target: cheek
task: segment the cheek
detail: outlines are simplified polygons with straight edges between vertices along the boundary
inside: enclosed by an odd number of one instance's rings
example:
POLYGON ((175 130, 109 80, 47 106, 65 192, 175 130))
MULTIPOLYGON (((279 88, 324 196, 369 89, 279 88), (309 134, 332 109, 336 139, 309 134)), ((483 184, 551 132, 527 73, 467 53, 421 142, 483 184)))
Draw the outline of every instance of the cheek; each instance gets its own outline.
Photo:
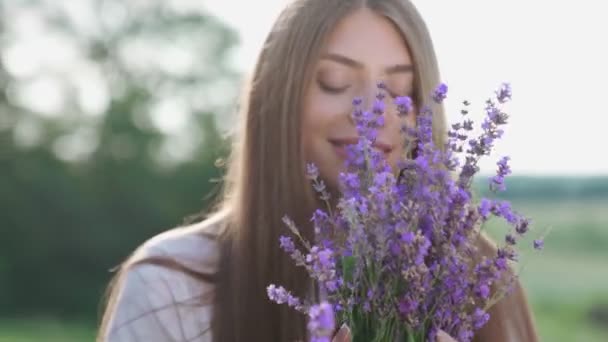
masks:
POLYGON ((318 139, 321 129, 324 125, 323 120, 324 115, 319 110, 315 96, 311 95, 306 97, 302 113, 302 143, 306 158, 310 160, 315 140, 318 139))
POLYGON ((350 101, 346 100, 345 96, 326 95, 319 90, 313 91, 305 99, 302 114, 302 144, 303 154, 306 161, 317 165, 322 179, 325 181, 329 188, 335 189, 337 186, 337 179, 339 171, 343 168, 343 160, 337 156, 333 148, 328 139, 337 135, 347 134, 351 131, 348 127, 350 123, 348 118, 350 101))
POLYGON ((311 96, 307 100, 308 114, 321 124, 323 125, 330 124, 348 111, 349 109, 348 105, 351 101, 348 100, 348 96, 342 95, 337 95, 325 94, 319 90, 316 89, 311 92, 311 96))
MULTIPOLYGON (((391 153, 388 159, 389 164, 395 168, 398 162, 399 161, 406 157, 406 150, 411 149, 411 145, 408 149, 408 139, 405 133, 402 133, 401 129, 403 125, 410 127, 415 127, 416 123, 415 107, 406 117, 399 117, 397 114, 396 108, 390 108, 393 114, 387 116, 387 124, 385 128, 387 136, 390 137, 391 142, 395 148, 391 153)), ((410 138, 409 144, 413 143, 410 138)))
POLYGON ((339 99, 339 96, 330 96, 322 93, 316 89, 312 89, 306 97, 302 113, 302 142, 308 157, 312 157, 308 154, 314 153, 314 146, 318 146, 321 141, 327 140, 336 126, 340 125, 341 116, 344 111, 349 109, 344 104, 344 99, 339 99))

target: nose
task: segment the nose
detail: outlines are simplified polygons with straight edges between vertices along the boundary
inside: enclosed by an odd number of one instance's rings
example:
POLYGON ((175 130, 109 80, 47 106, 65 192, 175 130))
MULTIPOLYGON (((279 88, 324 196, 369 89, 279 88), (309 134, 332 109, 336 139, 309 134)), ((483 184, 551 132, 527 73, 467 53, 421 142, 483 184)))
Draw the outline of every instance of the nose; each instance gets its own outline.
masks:
POLYGON ((371 83, 366 86, 363 92, 363 96, 362 96, 364 108, 367 110, 371 110, 371 108, 374 104, 375 101, 379 99, 379 94, 381 93, 385 96, 383 88, 384 87, 383 83, 379 82, 377 83, 371 83))
POLYGON ((356 98, 360 100, 360 104, 356 106, 351 107, 350 115, 348 115, 350 121, 353 125, 356 124, 354 120, 353 113, 355 109, 363 111, 368 111, 372 110, 372 107, 377 99, 378 95, 380 89, 374 84, 370 85, 366 85, 365 87, 360 87, 363 89, 359 93, 356 98))
MULTIPOLYGON (((392 98, 389 94, 385 84, 381 81, 377 81, 375 82, 367 82, 361 86, 358 97, 361 99, 361 103, 358 108, 365 111, 369 111, 373 110, 376 101, 380 101, 384 104, 382 106, 383 112, 383 120, 384 124, 380 127, 378 127, 378 133, 387 129, 387 127, 400 126, 396 108, 393 102, 392 98)), ((355 124, 353 117, 349 115, 350 120, 352 124, 355 124)))

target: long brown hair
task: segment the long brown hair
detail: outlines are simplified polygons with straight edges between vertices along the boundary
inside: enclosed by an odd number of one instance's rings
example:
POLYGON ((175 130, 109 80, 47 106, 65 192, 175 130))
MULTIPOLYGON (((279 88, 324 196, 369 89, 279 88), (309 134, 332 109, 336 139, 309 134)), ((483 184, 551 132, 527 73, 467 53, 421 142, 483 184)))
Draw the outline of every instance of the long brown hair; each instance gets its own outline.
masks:
MULTIPOLYGON (((282 11, 266 39, 246 89, 239 112, 239 125, 235 133, 221 202, 214 216, 225 214, 223 228, 217 237, 221 252, 218 272, 213 278, 215 289, 212 329, 214 340, 225 342, 250 341, 284 341, 303 340, 305 336, 305 324, 303 316, 288 308, 271 303, 267 298, 265 289, 271 283, 281 284, 300 296, 306 297, 311 289, 307 275, 292 262, 279 248, 278 237, 286 232, 282 217, 287 215, 296 222, 305 237, 311 238, 309 218, 317 203, 305 174, 306 161, 301 144, 301 119, 299 114, 303 106, 304 92, 311 80, 313 69, 328 35, 340 20, 353 11, 365 7, 388 18, 400 32, 411 53, 414 66, 415 103, 422 104, 440 80, 437 61, 429 33, 422 18, 412 3, 407 0, 294 0, 282 11)), ((446 136, 445 114, 442 105, 433 105, 433 132, 436 146, 443 146, 446 136)))

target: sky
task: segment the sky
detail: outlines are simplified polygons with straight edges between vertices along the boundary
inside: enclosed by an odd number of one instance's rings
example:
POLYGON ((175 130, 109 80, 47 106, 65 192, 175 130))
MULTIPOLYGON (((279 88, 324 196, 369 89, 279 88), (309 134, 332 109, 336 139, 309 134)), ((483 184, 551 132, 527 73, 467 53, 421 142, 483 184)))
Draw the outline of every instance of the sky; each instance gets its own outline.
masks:
MULTIPOLYGON (((608 112, 606 108, 608 69, 608 46, 605 35, 608 31, 607 2, 595 0, 564 1, 530 0, 412 0, 421 13, 430 31, 438 59, 442 79, 450 88, 446 105, 449 122, 458 120, 462 101, 469 100, 473 104, 470 116, 479 124, 482 120, 484 102, 502 82, 509 82, 513 89, 513 100, 504 108, 511 116, 504 138, 499 141, 493 155, 481 161, 482 173, 492 173, 501 156, 510 155, 514 175, 608 175, 608 155, 605 141, 608 112)), ((52 34, 43 22, 39 13, 24 11, 9 24, 21 34, 11 47, 0 51, 3 64, 16 78, 29 79, 15 94, 37 112, 57 115, 67 99, 55 76, 67 77, 78 89, 78 99, 84 112, 97 116, 107 108, 110 89, 100 69, 78 54, 77 43, 57 34, 52 34)), ((238 72, 247 73, 252 69, 263 41, 276 17, 289 0, 244 1, 240 0, 165 0, 174 6, 198 10, 205 9, 238 32, 241 41, 231 58, 238 72)), ((175 46, 164 46, 147 53, 124 52, 127 59, 139 65, 160 64, 160 68, 179 73, 188 72, 188 67, 200 60, 196 55, 189 55, 175 46)), ((151 112, 152 118, 165 130, 177 137, 193 136, 180 133, 184 127, 190 127, 191 115, 181 103, 168 101, 151 112)), ((68 1, 40 0, 65 8, 82 32, 89 30, 95 16, 102 16, 85 5, 97 0, 68 1)), ((36 128, 23 119, 17 133, 22 132, 23 141, 34 140, 36 128)), ((120 8, 112 8, 104 14, 113 21, 122 22, 120 8)), ((213 91, 232 96, 238 92, 221 88, 213 91)), ((72 146, 85 146, 78 141, 93 140, 86 137, 73 140, 72 146)), ((183 144, 171 150, 187 151, 183 144)), ((95 149, 91 148, 80 153, 84 156, 95 149)), ((62 146, 59 151, 70 151, 62 146)))
MULTIPOLYGON (((482 172, 493 172, 500 156, 509 155, 514 174, 539 175, 608 175, 608 145, 603 140, 606 134, 608 112, 606 108, 608 69, 608 47, 605 36, 608 26, 603 14, 607 13, 608 3, 594 0, 565 1, 483 0, 442 1, 438 0, 414 0, 430 31, 438 57, 442 79, 449 87, 450 91, 446 105, 450 122, 458 120, 461 100, 470 100, 473 104, 472 118, 479 123, 483 115, 483 103, 503 81, 511 83, 513 90, 513 100, 505 109, 511 116, 504 138, 496 145, 495 154, 481 162, 482 172)), ((262 42, 279 12, 286 5, 286 0, 245 1, 239 0, 207 0, 203 2, 208 10, 236 29, 241 38, 241 44, 233 56, 236 67, 244 72, 251 70, 262 42)))

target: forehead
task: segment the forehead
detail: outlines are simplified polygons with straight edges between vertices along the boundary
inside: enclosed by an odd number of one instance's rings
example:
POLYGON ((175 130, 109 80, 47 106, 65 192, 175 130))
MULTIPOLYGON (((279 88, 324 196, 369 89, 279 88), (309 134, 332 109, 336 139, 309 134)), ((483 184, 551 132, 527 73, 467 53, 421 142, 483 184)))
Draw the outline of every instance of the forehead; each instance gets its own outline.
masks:
POLYGON ((349 14, 341 19, 329 35, 323 48, 323 54, 338 54, 355 60, 370 68, 376 67, 380 68, 398 64, 412 64, 412 59, 406 41, 394 24, 387 18, 368 9, 361 9, 349 14))

